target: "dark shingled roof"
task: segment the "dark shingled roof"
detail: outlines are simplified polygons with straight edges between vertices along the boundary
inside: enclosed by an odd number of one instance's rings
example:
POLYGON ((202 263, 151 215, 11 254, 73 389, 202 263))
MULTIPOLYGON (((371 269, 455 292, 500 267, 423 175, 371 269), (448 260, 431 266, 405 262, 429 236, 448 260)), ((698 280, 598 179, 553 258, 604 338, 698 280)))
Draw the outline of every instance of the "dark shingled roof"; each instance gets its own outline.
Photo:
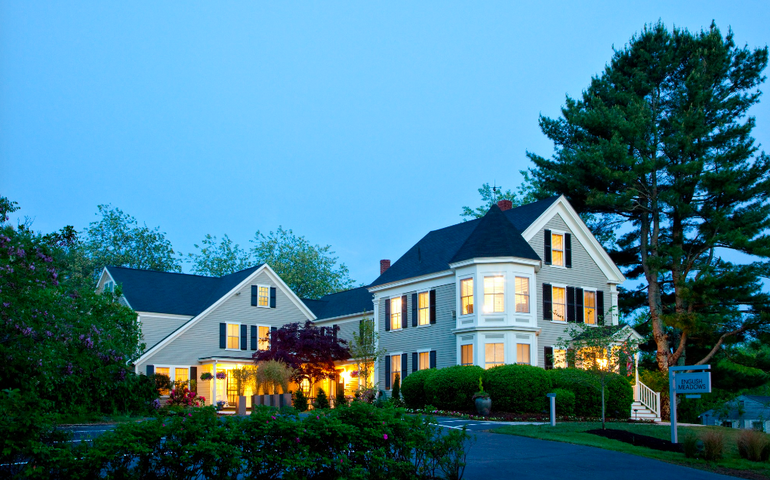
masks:
POLYGON ((123 294, 131 307, 137 311, 196 316, 244 280, 261 266, 262 264, 221 277, 212 277, 175 273, 133 269, 121 267, 107 267, 108 271, 117 284, 122 286, 123 294))
POLYGON ((546 199, 502 212, 496 205, 488 212, 487 216, 430 232, 416 244, 370 285, 371 287, 442 271, 449 270, 449 264, 463 259, 472 258, 466 255, 486 253, 475 257, 494 256, 487 253, 506 252, 503 256, 513 256, 540 260, 540 258, 518 232, 523 232, 553 204, 559 197, 551 197, 546 199), (501 239, 495 228, 503 228, 505 238, 501 239), (508 220, 508 224, 515 228, 510 228, 502 221, 503 217, 508 220), (485 222, 488 215, 495 210, 493 217, 485 222), (474 232, 481 226, 480 232, 475 236, 474 232))
POLYGON ((316 316, 318 320, 358 314, 373 311, 373 306, 372 295, 365 286, 328 295, 316 300, 302 299, 305 304, 316 316))

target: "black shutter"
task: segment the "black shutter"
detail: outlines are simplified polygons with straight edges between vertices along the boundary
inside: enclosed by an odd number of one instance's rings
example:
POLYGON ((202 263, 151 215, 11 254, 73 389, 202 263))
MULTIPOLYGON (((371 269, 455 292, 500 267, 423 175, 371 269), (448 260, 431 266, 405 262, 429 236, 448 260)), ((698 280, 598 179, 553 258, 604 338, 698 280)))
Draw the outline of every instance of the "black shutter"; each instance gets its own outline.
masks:
POLYGON ((227 348, 227 340, 226 336, 227 332, 227 324, 225 323, 220 323, 220 344, 218 348, 223 349, 227 348))
POLYGON ((190 367, 189 374, 190 381, 189 382, 190 388, 193 392, 197 393, 198 392, 197 385, 198 378, 197 373, 197 367, 193 366, 194 367, 190 367))
POLYGON ((565 249, 565 266, 568 268, 572 268, 572 257, 571 238, 571 234, 565 233, 564 237, 565 249))
POLYGON ((390 330, 390 321, 391 323, 390 315, 391 317, 390 306, 391 304, 390 299, 385 299, 385 330, 388 331, 390 330))
POLYGON ((552 245, 551 230, 545 228, 544 233, 544 256, 546 265, 552 265, 552 245))
POLYGON ((258 306, 258 287, 252 284, 251 289, 251 306, 258 306))
POLYGON ((436 367, 436 351, 430 351, 429 357, 430 359, 430 363, 429 367, 432 369, 435 369, 436 367))
POLYGON ((552 320, 552 294, 551 285, 545 283, 541 286, 543 286, 543 320, 552 320))
POLYGON ((412 326, 414 327, 418 326, 418 294, 414 293, 413 295, 412 293, 412 326))
POLYGON ((276 346, 275 345, 274 338, 277 331, 277 327, 272 327, 270 328, 270 332, 269 345, 271 350, 275 350, 276 346))
POLYGON ((576 312, 576 323, 584 323, 584 290, 581 288, 575 288, 576 312))
POLYGON ((241 350, 247 350, 248 348, 248 326, 243 324, 240 326, 241 340, 241 350))
POLYGON ((391 388, 391 357, 386 355, 385 360, 385 389, 388 390, 391 388))
POLYGON ((333 338, 336 343, 337 340, 337 333, 339 328, 338 325, 334 324, 332 326, 333 334, 333 338))
POLYGON ((569 285, 566 289, 567 299, 567 321, 573 323, 576 321, 575 308, 575 287, 569 287, 569 285))
POLYGON ((276 308, 276 291, 277 291, 276 287, 270 287, 270 308, 276 308))
POLYGON ((251 350, 255 351, 258 347, 258 327, 253 325, 251 327, 251 350))
POLYGON ((429 295, 430 309, 430 324, 436 324, 436 290, 431 290, 429 295))
POLYGON ((402 328, 407 328, 408 326, 408 318, 407 297, 408 296, 404 295, 401 297, 402 305, 401 303, 401 308, 402 328))
POLYGON ((408 355, 404 352, 401 356, 401 382, 403 382, 403 379, 407 376, 408 366, 408 355))
POLYGON ((544 348, 544 368, 547 370, 553 369, 553 347, 549 347, 547 346, 545 347, 544 348))
POLYGON ((154 375, 155 372, 154 365, 146 365, 146 374, 148 377, 154 375))
POLYGON ((364 330, 364 320, 360 320, 359 323, 359 340, 361 340, 363 336, 364 330))
POLYGON ((419 362, 418 355, 420 355, 416 352, 415 351, 412 355, 412 372, 414 372, 418 371, 418 360, 419 362))
POLYGON ((604 305, 604 292, 600 290, 596 291, 596 295, 597 325, 605 325, 604 318, 605 314, 604 305))

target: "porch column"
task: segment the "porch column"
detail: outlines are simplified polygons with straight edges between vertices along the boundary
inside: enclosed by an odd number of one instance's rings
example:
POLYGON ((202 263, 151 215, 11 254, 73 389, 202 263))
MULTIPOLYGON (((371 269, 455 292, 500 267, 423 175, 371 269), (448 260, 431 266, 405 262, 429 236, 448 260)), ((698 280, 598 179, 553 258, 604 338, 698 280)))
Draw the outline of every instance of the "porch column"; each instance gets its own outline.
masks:
POLYGON ((216 376, 217 370, 217 363, 218 362, 214 361, 213 366, 213 374, 214 376, 212 380, 212 386, 213 390, 212 397, 212 405, 216 406, 217 398, 216 399, 217 391, 217 380, 216 376))

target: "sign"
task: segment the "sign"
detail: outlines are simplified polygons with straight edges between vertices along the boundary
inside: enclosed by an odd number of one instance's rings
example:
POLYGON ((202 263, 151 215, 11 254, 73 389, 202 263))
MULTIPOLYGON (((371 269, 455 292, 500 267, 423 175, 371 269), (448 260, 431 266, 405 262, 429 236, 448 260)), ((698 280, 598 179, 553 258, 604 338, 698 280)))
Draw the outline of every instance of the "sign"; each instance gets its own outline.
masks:
POLYGON ((681 373, 676 373, 675 378, 675 387, 676 393, 693 393, 697 394, 704 393, 711 393, 711 377, 709 371, 705 371, 701 372, 681 373))

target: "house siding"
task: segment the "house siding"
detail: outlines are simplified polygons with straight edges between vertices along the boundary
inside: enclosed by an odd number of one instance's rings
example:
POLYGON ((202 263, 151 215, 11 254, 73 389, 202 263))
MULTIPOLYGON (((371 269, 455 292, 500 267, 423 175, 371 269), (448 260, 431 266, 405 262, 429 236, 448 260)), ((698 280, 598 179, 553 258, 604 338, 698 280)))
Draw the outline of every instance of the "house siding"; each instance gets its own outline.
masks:
POLYGON ((142 334, 142 340, 145 344, 145 351, 152 347, 179 327, 191 319, 191 316, 183 316, 155 314, 146 314, 142 313, 138 315, 142 334))

